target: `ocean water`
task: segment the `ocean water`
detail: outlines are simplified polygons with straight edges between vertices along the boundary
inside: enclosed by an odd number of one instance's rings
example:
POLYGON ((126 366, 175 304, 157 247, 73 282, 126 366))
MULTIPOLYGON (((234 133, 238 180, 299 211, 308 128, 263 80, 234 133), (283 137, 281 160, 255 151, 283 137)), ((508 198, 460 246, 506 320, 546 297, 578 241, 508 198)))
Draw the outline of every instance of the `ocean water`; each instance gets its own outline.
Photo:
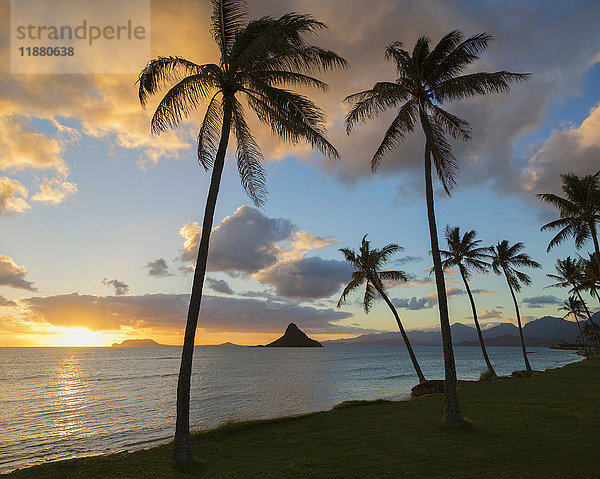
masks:
MULTIPOLYGON (((171 440, 174 431, 176 387, 180 356, 179 347, 155 348, 0 348, 0 473, 43 462, 81 456, 144 448, 171 440)), ((405 348, 396 346, 376 347, 266 348, 202 346, 195 349, 190 420, 193 429, 209 428, 229 419, 266 418, 324 410, 346 400, 383 398, 397 400, 409 396, 411 387, 418 382, 405 348)), ((458 378, 475 381, 485 367, 479 348, 455 347, 458 378)), ((529 347, 531 365, 535 370, 557 367, 580 359, 571 352, 529 347)), ((498 374, 507 376, 515 369, 524 369, 520 348, 490 347, 489 354, 498 374)), ((427 379, 443 379, 443 355, 440 347, 416 347, 415 352, 427 379)))

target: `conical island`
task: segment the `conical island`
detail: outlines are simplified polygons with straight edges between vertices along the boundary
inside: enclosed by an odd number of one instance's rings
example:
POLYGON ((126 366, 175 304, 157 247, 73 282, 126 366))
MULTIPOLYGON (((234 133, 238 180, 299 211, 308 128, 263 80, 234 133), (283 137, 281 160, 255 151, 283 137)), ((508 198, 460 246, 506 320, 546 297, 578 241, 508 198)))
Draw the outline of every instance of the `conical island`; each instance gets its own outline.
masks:
POLYGON ((310 338, 293 323, 289 323, 283 336, 276 340, 266 345, 265 347, 323 347, 322 344, 317 341, 310 338))

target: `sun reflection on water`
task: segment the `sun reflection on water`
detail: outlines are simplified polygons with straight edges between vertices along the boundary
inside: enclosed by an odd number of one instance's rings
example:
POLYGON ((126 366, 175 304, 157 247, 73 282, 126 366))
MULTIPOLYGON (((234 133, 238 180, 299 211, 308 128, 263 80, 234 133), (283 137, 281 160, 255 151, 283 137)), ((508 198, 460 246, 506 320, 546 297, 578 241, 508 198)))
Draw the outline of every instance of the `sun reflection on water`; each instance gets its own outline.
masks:
POLYGON ((73 353, 65 356, 59 367, 57 376, 58 394, 57 399, 58 403, 57 405, 61 413, 54 423, 54 428, 57 435, 64 436, 71 436, 83 430, 83 420, 85 404, 85 386, 81 379, 83 371, 81 358, 73 353))

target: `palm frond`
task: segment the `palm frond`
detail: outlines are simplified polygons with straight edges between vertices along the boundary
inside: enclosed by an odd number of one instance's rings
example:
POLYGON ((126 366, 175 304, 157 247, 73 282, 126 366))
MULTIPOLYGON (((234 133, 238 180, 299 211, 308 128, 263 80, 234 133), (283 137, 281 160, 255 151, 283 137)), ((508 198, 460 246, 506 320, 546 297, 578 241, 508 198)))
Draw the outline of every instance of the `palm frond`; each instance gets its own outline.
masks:
POLYGON ((377 250, 377 260, 378 266, 382 265, 394 254, 398 252, 404 251, 404 248, 394 242, 383 247, 379 250, 377 250))
MULTIPOLYGON (((438 84, 442 81, 454 77, 460 73, 471 63, 477 60, 480 54, 486 50, 488 45, 492 38, 488 33, 485 32, 476 34, 457 44, 456 47, 443 58, 437 61, 436 67, 431 69, 428 73, 427 81, 431 84, 438 84)), ((459 41, 462 40, 462 33, 458 31, 459 41)))
POLYGON ((227 59, 234 44, 237 35, 244 25, 247 13, 247 2, 244 0, 212 0, 213 12, 211 17, 213 38, 217 44, 221 53, 222 63, 226 63, 227 59))
POLYGON ((396 107, 408 98, 410 94, 401 84, 390 82, 377 82, 372 89, 357 93, 349 96, 344 99, 345 102, 354 104, 350 111, 347 115, 345 120, 347 133, 350 133, 356 124, 360 123, 364 123, 368 120, 376 118, 379 114, 390 108, 396 107))
POLYGON ((305 36, 328 27, 310 15, 294 13, 288 13, 277 19, 270 17, 264 17, 250 22, 238 36, 231 52, 231 56, 242 69, 256 69, 257 65, 263 64, 264 60, 280 54, 301 49, 308 46, 305 40, 305 36))
POLYGON ((408 282, 408 277, 405 272, 401 271, 379 271, 378 274, 379 278, 383 281, 404 282, 408 282))
POLYGON ((220 137, 223 113, 222 103, 217 97, 219 92, 214 94, 209 103, 198 134, 197 150, 198 162, 207 172, 214 165, 214 156, 218 148, 220 137))
POLYGON ((159 57, 150 61, 141 72, 136 83, 139 84, 138 94, 141 105, 146 107, 148 97, 156 93, 167 85, 177 82, 190 75, 199 74, 203 70, 201 66, 180 57, 171 57, 159 57))
MULTIPOLYGON (((380 145, 371 160, 371 171, 375 172, 387 152, 391 151, 403 141, 407 133, 415 132, 414 131, 418 113, 416 103, 412 101, 407 101, 400 109, 397 115, 388 128, 380 145)), ((351 128, 347 117, 346 121, 347 129, 351 128)))
POLYGON ((366 285, 365 292, 363 300, 363 308, 366 314, 368 314, 372 308, 372 304, 374 300, 377 293, 371 281, 367 280, 366 285))
POLYGON ((262 71, 251 72, 246 75, 250 82, 262 82, 272 86, 290 86, 313 87, 321 91, 325 91, 329 88, 327 84, 313 77, 299 73, 282 70, 260 70, 262 71))
POLYGON ((454 30, 445 35, 438 43, 430 53, 427 58, 425 63, 424 74, 425 78, 429 82, 432 80, 432 76, 435 72, 441 63, 460 43, 463 37, 462 31, 454 30))
POLYGON ((263 206, 266 200, 266 174, 262 164, 263 156, 246 122, 243 108, 240 102, 235 100, 233 106, 233 113, 232 117, 234 133, 237 140, 237 164, 242 186, 255 205, 259 207, 263 206))
POLYGON ((159 134, 168 129, 175 129, 182 120, 188 117, 190 113, 198 107, 209 95, 210 89, 214 85, 205 74, 198 74, 189 76, 183 79, 169 90, 157 107, 153 115, 151 122, 151 130, 153 134, 159 134))
POLYGON ((349 294, 356 289, 359 288, 364 281, 364 276, 361 275, 353 278, 350 282, 344 289, 340 298, 337 304, 337 307, 340 308, 343 302, 345 302, 349 294))
POLYGON ((410 70, 412 63, 412 59, 408 51, 404 50, 404 46, 402 42, 395 42, 386 47, 385 53, 385 58, 388 60, 394 60, 396 64, 397 71, 401 74, 410 70))
POLYGON ((317 72, 321 73, 327 71, 337 68, 346 68, 348 64, 345 59, 332 51, 323 49, 316 46, 306 46, 308 47, 297 49, 291 49, 269 57, 264 58, 253 66, 253 70, 258 71, 279 70, 294 71, 299 73, 310 74, 317 72))
POLYGON ((356 253, 354 250, 347 248, 342 248, 338 250, 344 255, 344 256, 346 260, 356 267, 357 263, 357 260, 356 253))
POLYGON ((411 70, 413 78, 417 78, 420 80, 422 80, 424 76, 425 65, 430 52, 429 47, 431 40, 428 36, 422 36, 417 39, 411 57, 412 57, 411 70))
POLYGON ((453 155, 451 147, 446 139, 442 128, 430 118, 421 113, 421 122, 426 134, 436 170, 437 175, 446 193, 450 196, 450 192, 456 183, 456 177, 458 173, 458 163, 456 157, 453 155))
POLYGON ((578 210, 578 206, 574 202, 569 200, 568 198, 564 198, 552 193, 541 193, 536 195, 540 200, 553 206, 561 211, 569 212, 578 210))
POLYGON ((471 129, 468 122, 444 110, 436 105, 432 104, 431 107, 433 119, 441 127, 443 131, 449 133, 453 138, 467 141, 471 139, 471 129))
POLYGON ((450 78, 444 81, 435 88, 434 97, 439 102, 452 101, 467 98, 478 95, 483 95, 491 93, 505 93, 510 91, 510 83, 517 82, 522 82, 528 79, 530 74, 513 73, 505 71, 500 71, 495 73, 481 72, 450 78))
POLYGON ((243 88, 242 92, 246 93, 249 105, 253 108, 260 120, 271 127, 272 132, 291 144, 298 144, 305 141, 325 155, 333 159, 339 159, 339 154, 332 144, 327 140, 323 126, 324 120, 322 110, 315 105, 310 99, 296 93, 264 84, 255 83, 252 89, 243 88))

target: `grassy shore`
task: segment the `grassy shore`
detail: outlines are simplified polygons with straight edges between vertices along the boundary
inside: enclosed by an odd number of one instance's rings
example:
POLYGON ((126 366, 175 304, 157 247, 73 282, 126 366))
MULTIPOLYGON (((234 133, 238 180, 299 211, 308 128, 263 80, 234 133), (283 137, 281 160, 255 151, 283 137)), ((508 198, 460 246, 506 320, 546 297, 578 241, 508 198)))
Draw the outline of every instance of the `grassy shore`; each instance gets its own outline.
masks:
POLYGON ((388 478, 431 477, 482 478, 600 478, 600 359, 593 359, 542 373, 526 379, 504 378, 490 382, 461 382, 459 388, 460 403, 467 425, 459 430, 446 429, 441 423, 443 400, 442 395, 432 395, 402 402, 343 403, 330 411, 287 418, 225 425, 193 436, 193 449, 198 461, 186 471, 177 471, 168 463, 172 446, 166 445, 142 451, 81 459, 69 465, 54 463, 14 472, 8 477, 21 478, 180 478, 388 478))

